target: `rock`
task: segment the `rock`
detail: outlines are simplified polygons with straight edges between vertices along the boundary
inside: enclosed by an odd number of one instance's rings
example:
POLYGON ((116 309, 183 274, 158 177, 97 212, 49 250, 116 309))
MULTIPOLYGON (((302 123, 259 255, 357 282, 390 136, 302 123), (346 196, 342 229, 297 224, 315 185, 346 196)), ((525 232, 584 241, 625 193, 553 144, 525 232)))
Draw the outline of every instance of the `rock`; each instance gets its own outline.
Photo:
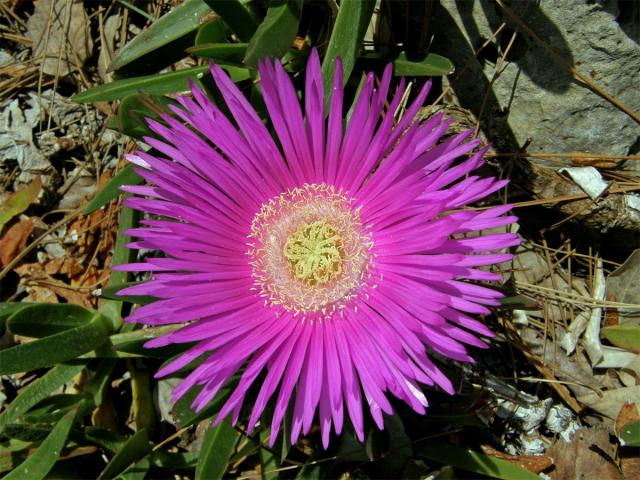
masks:
MULTIPOLYGON (((431 50, 446 56, 453 61, 459 74, 453 74, 449 80, 459 104, 471 109, 480 119, 480 125, 499 148, 511 151, 532 140, 527 152, 564 152, 575 151, 621 155, 636 154, 640 149, 640 129, 631 117, 575 79, 566 67, 552 58, 534 39, 519 32, 499 74, 491 86, 498 62, 517 28, 497 4, 489 0, 469 1, 443 0, 434 4, 432 25, 435 30, 435 39, 431 50), (475 59, 473 54, 497 29, 504 20, 509 26, 475 59), (461 73, 468 61, 470 66, 461 73)), ((538 2, 509 2, 513 10, 539 37, 596 84, 635 112, 640 112, 640 96, 637 91, 640 80, 640 48, 638 44, 638 22, 628 22, 628 16, 619 8, 629 8, 621 2, 610 0, 589 1, 561 0, 542 0, 538 2)))
POLYGON ((43 172, 49 168, 50 164, 47 158, 34 144, 32 128, 36 126, 39 120, 40 110, 39 105, 35 105, 31 108, 22 110, 18 99, 14 99, 9 104, 5 104, 0 112, 0 165, 8 161, 17 161, 21 171, 34 174, 43 172))

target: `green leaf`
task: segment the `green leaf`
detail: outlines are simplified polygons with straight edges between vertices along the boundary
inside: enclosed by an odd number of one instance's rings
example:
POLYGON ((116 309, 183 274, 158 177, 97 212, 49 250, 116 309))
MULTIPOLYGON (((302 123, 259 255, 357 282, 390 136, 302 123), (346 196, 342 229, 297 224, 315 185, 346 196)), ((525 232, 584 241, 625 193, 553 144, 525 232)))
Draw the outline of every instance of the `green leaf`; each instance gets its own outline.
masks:
POLYGON ((419 59, 408 59, 406 53, 402 52, 393 61, 394 75, 399 76, 443 76, 452 74, 455 69, 453 63, 445 57, 432 53, 430 53, 419 59))
POLYGON ((79 327, 86 325, 93 320, 96 313, 78 305, 70 304, 51 304, 44 303, 32 305, 13 314, 8 321, 8 328, 13 334, 33 338, 42 338, 61 333, 67 330, 79 327))
POLYGON ((533 310, 540 310, 541 308, 540 304, 534 300, 521 294, 517 294, 497 299, 500 303, 500 308, 506 309, 533 310))
POLYGON ((81 430, 82 440, 99 446, 104 449, 114 453, 122 449, 123 445, 128 439, 114 432, 99 427, 87 426, 81 430))
POLYGON ((119 451, 118 451, 107 465, 98 478, 104 480, 114 478, 123 472, 133 464, 137 462, 147 454, 151 450, 151 446, 147 430, 141 429, 128 439, 119 451))
POLYGON ((199 451, 189 452, 169 452, 162 450, 155 450, 150 456, 151 464, 157 468, 180 469, 193 469, 198 461, 199 455, 199 451))
POLYGON ((272 450, 263 446, 268 444, 269 438, 269 430, 263 428, 260 433, 260 461, 262 478, 265 480, 273 480, 278 478, 278 472, 276 471, 278 467, 278 461, 277 457, 272 450))
POLYGON ((51 423, 40 423, 36 424, 7 424, 4 429, 3 435, 10 438, 33 443, 39 443, 45 440, 47 436, 51 431, 52 427, 51 423))
POLYGON ((621 348, 638 353, 640 353, 640 325, 628 323, 606 327, 601 329, 601 334, 610 342, 614 345, 621 348))
POLYGON ((537 475, 519 466, 504 460, 492 457, 478 452, 455 446, 446 442, 434 440, 419 442, 414 445, 414 456, 427 459, 443 464, 448 465, 491 477, 506 480, 518 479, 519 480, 540 480, 537 475))
POLYGON ((248 45, 247 43, 238 43, 234 44, 224 43, 206 43, 187 49, 188 53, 196 56, 218 60, 223 60, 228 62, 241 63, 246 54, 248 45))
POLYGON ((344 70, 344 84, 348 81, 354 66, 375 5, 375 0, 343 0, 340 5, 336 21, 322 65, 322 72, 328 101, 332 83, 336 58, 341 57, 344 70))
POLYGON ((200 389, 198 388, 193 388, 177 401, 174 406, 173 412, 176 423, 182 428, 192 425, 205 419, 211 416, 222 407, 223 403, 228 399, 235 384, 232 382, 221 389, 211 402, 201 412, 196 412, 191 406, 200 389))
POLYGON ((37 176, 35 180, 25 187, 10 195, 4 201, 0 207, 0 232, 1 232, 5 224, 17 215, 18 215, 24 211, 36 200, 42 185, 40 176, 37 176))
POLYGON ((123 473, 118 476, 118 480, 144 480, 148 472, 151 467, 151 462, 147 455, 137 462, 126 469, 123 473))
POLYGON ((235 448, 240 435, 225 419, 216 426, 209 429, 206 433, 195 472, 195 479, 198 480, 222 478, 228 466, 228 462, 235 448))
MULTIPOLYGON (((178 328, 178 326, 170 325, 171 326, 154 327, 141 329, 129 332, 115 334, 110 337, 111 342, 115 350, 137 354, 144 354, 147 356, 156 356, 154 352, 161 349, 144 349, 143 344, 152 339, 156 338, 161 335, 168 333, 178 328)), ((178 346, 181 350, 185 349, 185 345, 178 346)), ((165 355, 160 356, 165 358, 165 355)))
POLYGON ((628 424, 624 426, 621 430, 620 435, 620 441, 621 445, 631 447, 640 447, 640 421, 636 421, 628 424))
MULTIPOLYGON (((138 224, 140 213, 137 211, 125 206, 123 206, 120 210, 118 231, 114 253, 111 259, 111 266, 120 265, 129 263, 135 258, 136 254, 135 250, 128 248, 127 244, 130 240, 125 233, 126 230, 136 227, 138 224)), ((126 283, 131 273, 119 271, 112 271, 109 282, 109 287, 119 283, 126 283)))
POLYGON ((4 480, 22 480, 26 479, 35 480, 43 479, 55 464, 66 441, 74 420, 77 410, 75 409, 67 413, 56 425, 40 446, 36 452, 31 455, 22 463, 4 477, 4 480))
POLYGON ((189 80, 198 80, 208 70, 208 66, 200 66, 159 74, 155 74, 118 80, 89 89, 73 97, 73 100, 80 103, 103 101, 109 101, 121 99, 129 95, 137 93, 141 90, 148 94, 162 94, 189 91, 189 80))
POLYGON ((155 430, 157 423, 156 411, 153 399, 153 387, 150 380, 150 374, 148 370, 138 367, 133 359, 127 359, 127 365, 131 380, 132 407, 131 408, 133 420, 136 424, 136 428, 145 430, 152 435, 155 430))
POLYGON ((257 68, 258 60, 266 58, 279 58, 286 53, 291 46, 296 36, 302 12, 303 0, 271 0, 265 17, 250 40, 244 62, 251 67, 257 68))
POLYGON ((79 403, 85 399, 85 396, 81 394, 57 394, 41 401, 22 417, 23 422, 28 423, 45 423, 59 420, 63 416, 71 409, 77 407, 79 403))
POLYGON ((52 365, 76 358, 81 355, 96 349, 108 341, 109 329, 108 320, 97 312, 87 310, 80 307, 67 304, 37 304, 20 310, 12 315, 7 322, 10 331, 22 335, 27 333, 31 335, 39 335, 38 326, 42 331, 51 332, 60 331, 47 337, 8 348, 0 351, 0 374, 6 374, 24 372, 52 365), (65 325, 69 326, 68 330, 58 331, 65 325))
POLYGON ((26 459, 28 455, 28 449, 34 445, 30 442, 25 442, 15 439, 8 439, 1 442, 0 445, 0 473, 2 473, 13 470, 15 467, 26 459))
POLYGON ((173 115, 168 106, 178 103, 168 97, 159 95, 133 94, 127 96, 122 100, 118 109, 118 115, 111 118, 115 118, 115 122, 111 122, 107 127, 115 130, 137 139, 141 139, 146 135, 154 135, 149 127, 147 120, 150 119, 161 121, 160 113, 173 115))
POLYGON ((156 297, 140 295, 141 296, 131 295, 118 295, 117 292, 126 288, 143 283, 141 282, 126 282, 121 284, 113 285, 101 289, 100 296, 103 298, 121 301, 141 305, 152 303, 158 300, 156 297))
POLYGON ((61 386, 68 382, 81 372, 85 367, 84 363, 77 363, 75 364, 63 364, 57 365, 24 389, 20 393, 9 405, 5 411, 0 414, 0 433, 3 430, 5 425, 15 423, 17 419, 42 400, 46 399, 50 395, 61 386))
POLYGON ((230 27, 242 42, 248 42, 251 38, 258 27, 260 22, 259 22, 257 13, 250 2, 238 0, 205 0, 211 9, 223 19, 226 24, 230 27))
POLYGON ((112 200, 122 193, 122 192, 119 188, 124 185, 136 185, 141 184, 144 180, 141 176, 134 172, 134 164, 128 164, 110 180, 94 198, 89 202, 85 208, 84 213, 88 215, 107 204, 112 200))
POLYGON ((6 321, 12 314, 21 309, 31 304, 28 303, 15 302, 4 302, 0 304, 0 335, 4 335, 6 321))
POLYGON ((160 50, 168 44, 197 29, 206 15, 211 11, 203 0, 186 0, 181 4, 153 23, 150 27, 138 35, 123 47, 110 68, 117 70, 149 53, 160 50))
MULTIPOLYGON (((189 80, 198 81, 208 70, 209 66, 199 66, 166 73, 149 75, 119 80, 89 89, 75 96, 73 100, 80 103, 117 100, 138 92, 143 91, 148 94, 163 94, 189 91, 189 80)), ((220 65, 230 76, 233 82, 239 82, 251 78, 247 69, 224 65, 220 65)))
POLYGON ((208 43, 226 43, 226 38, 224 26, 221 20, 217 18, 212 21, 203 24, 198 30, 195 40, 195 45, 197 46, 208 43))

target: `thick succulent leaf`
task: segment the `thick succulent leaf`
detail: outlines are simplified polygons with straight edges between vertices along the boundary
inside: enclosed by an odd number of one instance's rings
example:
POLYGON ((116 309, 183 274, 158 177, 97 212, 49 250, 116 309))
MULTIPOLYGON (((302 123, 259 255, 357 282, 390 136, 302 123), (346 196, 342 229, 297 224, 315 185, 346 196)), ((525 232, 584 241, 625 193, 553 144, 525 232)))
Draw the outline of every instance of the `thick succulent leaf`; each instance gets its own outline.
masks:
POLYGON ((504 460, 489 456, 478 452, 455 446, 447 442, 433 440, 416 443, 413 448, 416 457, 428 459, 433 461, 490 477, 506 480, 518 479, 527 480, 535 480, 540 478, 537 475, 519 466, 504 460))
POLYGON ((303 0, 272 0, 264 20, 260 25, 251 39, 246 53, 245 62, 249 66, 257 68, 258 60, 265 58, 279 58, 286 53, 291 46, 295 38, 302 13, 303 0))
POLYGON ((208 5, 202 0, 185 0, 184 2, 157 20, 149 27, 124 46, 112 64, 112 69, 117 70, 148 54, 165 48, 167 44, 197 30, 205 16, 211 11, 208 5))
POLYGON ((225 33, 225 28, 223 22, 218 18, 206 23, 199 27, 195 40, 195 44, 196 46, 208 43, 224 43, 227 41, 225 33))
POLYGON ((325 92, 330 93, 336 58, 341 57, 344 70, 344 83, 348 81, 359 53, 362 42, 372 15, 376 0, 342 0, 337 17, 322 66, 322 70, 325 88, 325 92))
POLYGON ((59 421, 39 447, 36 452, 29 456, 24 462, 19 465, 3 478, 6 480, 22 480, 24 479, 37 480, 43 479, 55 464, 65 444, 77 412, 76 409, 70 411, 59 421))
POLYGON ((121 284, 113 285, 101 289, 100 296, 103 298, 142 305, 148 304, 158 300, 156 297, 148 296, 119 295, 117 294, 120 290, 142 283, 140 282, 127 282, 121 284))
POLYGON ((199 480, 223 478, 224 474, 227 469, 229 460, 235 448, 241 434, 225 421, 222 421, 216 426, 209 429, 206 433, 195 472, 195 479, 199 480))
POLYGON ((0 305, 0 335, 4 334, 6 321, 12 314, 21 309, 31 304, 28 303, 16 302, 2 302, 0 305))
POLYGON ((12 333, 25 336, 30 336, 40 339, 0 350, 0 374, 6 374, 30 371, 74 359, 107 343, 111 327, 108 320, 98 312, 88 310, 78 306, 67 304, 36 304, 17 311, 8 319, 8 328, 12 333))
POLYGON ((151 449, 151 445, 149 441, 149 435, 145 429, 141 429, 128 439, 109 462, 100 475, 100 479, 103 480, 114 478, 126 470, 145 456, 151 449))
MULTIPOLYGON (((89 89, 77 95, 73 98, 75 102, 84 103, 102 101, 110 101, 122 99, 129 95, 142 91, 148 94, 164 94, 190 91, 189 80, 197 81, 208 72, 209 66, 199 66, 166 73, 149 75, 118 80, 89 89)), ((250 78, 248 69, 222 65, 235 83, 250 78)))
POLYGON ((274 480, 278 478, 278 474, 276 471, 278 467, 278 459, 271 449, 264 448, 269 443, 269 431, 265 429, 260 431, 260 462, 262 477, 265 480, 274 480))
POLYGON ((19 394, 9 405, 5 411, 0 414, 0 433, 3 430, 5 425, 14 423, 24 414, 41 401, 49 397, 52 393, 71 380, 84 369, 85 365, 83 361, 78 363, 60 364, 54 367, 41 377, 22 390, 19 394))
POLYGON ((248 44, 246 43, 237 43, 233 44, 227 43, 204 43, 188 49, 187 52, 191 54, 199 57, 211 59, 215 61, 222 61, 241 64, 247 52, 248 44))
POLYGON ((250 1, 234 0, 205 0, 211 9, 215 11, 234 32, 242 42, 248 42, 251 38, 258 27, 260 22, 257 12, 250 1))
POLYGON ((106 205, 112 200, 122 193, 120 187, 124 185, 136 185, 143 182, 143 178, 133 171, 133 165, 129 164, 114 176, 87 205, 85 208, 85 214, 90 214, 96 210, 106 205))
POLYGON ((210 403, 204 409, 199 412, 195 412, 191 405, 199 392, 200 388, 194 388, 188 392, 176 402, 173 409, 175 421, 180 428, 183 428, 201 421, 212 416, 219 410, 230 395, 234 387, 237 383, 237 379, 231 381, 227 386, 223 387, 210 403))
POLYGON ((453 73, 455 69, 453 63, 445 57, 432 53, 430 53, 419 59, 408 59, 404 52, 393 60, 394 74, 398 76, 440 76, 449 75, 453 73))

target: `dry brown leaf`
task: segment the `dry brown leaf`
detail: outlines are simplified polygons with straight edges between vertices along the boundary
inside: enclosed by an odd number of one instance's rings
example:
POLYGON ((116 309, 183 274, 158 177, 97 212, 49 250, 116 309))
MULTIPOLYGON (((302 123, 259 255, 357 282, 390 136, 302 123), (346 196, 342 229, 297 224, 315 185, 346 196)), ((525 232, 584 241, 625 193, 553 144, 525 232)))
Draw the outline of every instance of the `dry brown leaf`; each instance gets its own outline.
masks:
POLYGON ((481 447, 485 454, 500 459, 505 460, 511 463, 519 466, 537 474, 547 469, 553 465, 553 459, 547 455, 522 455, 516 456, 507 454, 499 451, 487 445, 481 447))
POLYGON ((578 397, 578 401, 589 407, 599 413, 611 419, 616 419, 621 409, 626 403, 635 401, 640 404, 640 386, 633 386, 614 389, 605 391, 599 394, 595 393, 578 397))
POLYGON ((605 429, 592 427, 590 428, 583 428, 576 432, 569 443, 559 439, 546 453, 553 458, 555 467, 549 474, 553 480, 578 479, 623 480, 622 474, 613 461, 615 454, 615 447, 609 440, 609 434, 605 429))
MULTIPOLYGON (((606 286, 606 295, 615 298, 618 302, 630 304, 640 305, 640 249, 636 249, 626 260, 623 264, 608 276, 606 286)), ((632 322, 636 323, 640 322, 640 315, 637 309, 634 311, 619 311, 619 323, 632 322)))
POLYGON ((27 219, 28 220, 23 220, 13 225, 0 240, 0 262, 2 266, 6 265, 14 259, 18 254, 22 250, 26 247, 27 241, 34 229, 34 226, 31 220, 27 219))
POLYGON ((84 271, 84 267, 80 263, 80 259, 76 256, 81 252, 77 252, 72 256, 65 258, 60 270, 60 273, 64 274, 71 278, 76 276, 84 271))
POLYGON ((45 271, 48 275, 53 275, 59 273, 65 260, 65 257, 58 257, 47 261, 44 265, 45 271))
POLYGON ((571 157, 571 162, 572 166, 592 166, 601 169, 613 169, 618 167, 619 161, 604 158, 600 158, 594 157, 595 158, 585 157, 571 157))
POLYGON ((625 480, 636 480, 640 479, 640 456, 638 453, 638 449, 636 448, 634 453, 626 454, 628 453, 623 453, 620 460, 623 476, 625 480))
POLYGON ((80 305, 86 308, 93 308, 92 304, 86 296, 73 289, 67 288, 69 287, 59 282, 54 283, 56 284, 52 283, 47 285, 49 289, 56 293, 60 297, 65 299, 68 303, 80 305))
POLYGON ((23 302, 32 303, 59 303, 58 298, 49 288, 41 286, 31 286, 27 288, 28 295, 22 299, 23 302))
POLYGON ((93 47, 93 43, 89 29, 89 19, 81 0, 40 0, 36 5, 34 13, 29 19, 27 26, 27 36, 32 40, 33 52, 33 57, 41 61, 44 73, 55 76, 65 76, 83 65, 86 59, 90 57, 93 47))

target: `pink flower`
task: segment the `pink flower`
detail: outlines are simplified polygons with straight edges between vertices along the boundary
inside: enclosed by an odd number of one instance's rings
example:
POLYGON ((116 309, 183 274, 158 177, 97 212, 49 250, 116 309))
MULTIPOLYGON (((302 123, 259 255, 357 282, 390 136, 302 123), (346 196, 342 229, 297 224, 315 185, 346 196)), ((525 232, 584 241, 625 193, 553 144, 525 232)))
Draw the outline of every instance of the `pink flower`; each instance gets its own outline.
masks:
POLYGON ((211 72, 232 116, 228 117, 194 84, 191 95, 177 98, 182 108, 171 109, 183 122, 164 115, 164 124, 148 121, 158 138, 144 139, 163 156, 139 152, 128 157, 149 185, 123 188, 137 195, 126 200, 126 205, 158 217, 127 233, 139 239, 129 247, 159 250, 165 255, 121 267, 122 271, 152 271, 152 279, 120 293, 158 297, 157 302, 136 309, 127 320, 152 325, 187 324, 146 344, 150 347, 196 342, 157 373, 158 378, 173 373, 199 358, 201 362, 173 392, 176 400, 195 387, 201 388, 192 406, 200 411, 234 375, 241 374, 237 386, 216 417, 217 422, 231 415, 235 424, 250 387, 255 401, 246 428, 252 432, 269 401, 275 397, 275 409, 271 422, 271 444, 277 438, 288 404, 293 401, 292 444, 309 431, 317 411, 324 446, 328 445, 331 429, 340 435, 346 412, 360 441, 363 437, 363 404, 381 429, 384 413, 392 413, 389 394, 405 401, 417 412, 424 413, 428 403, 420 384, 435 385, 452 394, 455 388, 429 358, 429 350, 459 361, 472 361, 466 346, 487 347, 476 335, 491 336, 492 332, 472 315, 488 314, 502 294, 472 282, 499 279, 499 275, 475 268, 509 260, 509 254, 483 253, 519 244, 516 234, 500 233, 462 238, 461 234, 512 224, 517 218, 505 215, 509 205, 480 211, 460 209, 502 188, 506 182, 469 174, 483 163, 485 148, 472 154, 480 141, 468 139, 470 131, 439 142, 450 123, 441 114, 423 123, 413 121, 429 90, 427 84, 399 121, 394 117, 405 86, 402 81, 385 110, 392 69, 388 65, 377 89, 369 73, 349 120, 343 120, 343 68, 338 60, 327 114, 318 53, 313 50, 307 68, 303 112, 291 80, 279 62, 260 63, 260 82, 275 137, 222 69, 212 64, 211 72))

